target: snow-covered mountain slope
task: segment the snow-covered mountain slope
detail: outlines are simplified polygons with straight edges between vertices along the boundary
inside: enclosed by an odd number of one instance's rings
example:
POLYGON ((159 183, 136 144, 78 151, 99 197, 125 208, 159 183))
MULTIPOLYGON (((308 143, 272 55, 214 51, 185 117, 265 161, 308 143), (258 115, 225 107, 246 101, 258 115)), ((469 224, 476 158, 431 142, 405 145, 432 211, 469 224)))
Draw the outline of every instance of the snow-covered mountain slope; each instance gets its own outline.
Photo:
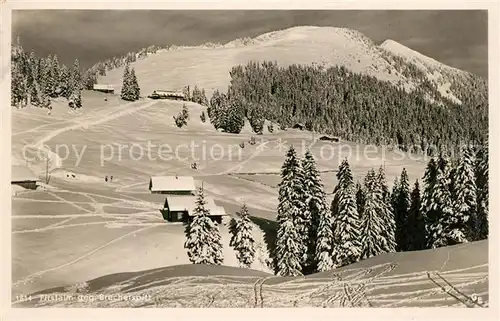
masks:
POLYGON ((479 77, 468 72, 463 71, 459 69, 448 66, 432 58, 426 56, 399 43, 393 40, 386 40, 379 47, 392 55, 401 58, 407 68, 415 70, 415 68, 436 88, 441 95, 458 104, 462 103, 460 96, 466 95, 466 89, 476 86, 481 87, 486 86, 486 82, 479 77))
MULTIPOLYGON (((424 75, 441 95, 459 104, 459 96, 455 91, 461 87, 456 87, 457 82, 461 84, 475 79, 473 75, 445 65, 394 42, 389 40, 379 46, 358 31, 343 28, 302 26, 278 31, 269 32, 252 39, 248 38, 235 40, 223 45, 211 44, 194 47, 185 47, 173 46, 150 55, 131 64, 135 69, 141 89, 142 95, 146 96, 156 89, 165 89, 178 90, 187 85, 201 87, 205 89, 209 98, 215 89, 225 91, 230 81, 229 72, 233 66, 246 64, 250 61, 275 61, 282 66, 294 64, 315 64, 327 67, 336 65, 343 66, 352 72, 370 75, 384 81, 388 81, 409 91, 421 88, 424 75)), ((113 85, 120 92, 124 66, 107 72, 106 76, 100 77, 99 82, 113 85)), ((429 93, 429 98, 436 95, 429 93)))

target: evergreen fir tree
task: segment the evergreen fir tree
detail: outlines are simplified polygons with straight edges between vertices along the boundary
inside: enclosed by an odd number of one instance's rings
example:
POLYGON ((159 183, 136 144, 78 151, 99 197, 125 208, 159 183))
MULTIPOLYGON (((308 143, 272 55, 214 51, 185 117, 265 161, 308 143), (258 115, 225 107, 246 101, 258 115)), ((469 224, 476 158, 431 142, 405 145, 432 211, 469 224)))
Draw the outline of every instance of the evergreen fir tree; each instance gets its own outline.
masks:
POLYGON ((82 106, 81 90, 77 89, 75 89, 72 94, 70 98, 71 101, 73 101, 75 108, 81 108, 82 106))
MULTIPOLYGON (((398 203, 400 185, 398 177, 396 176, 394 180, 393 186, 391 194, 391 206, 394 212, 396 212, 395 211, 397 207, 397 201, 398 203)), ((396 216, 396 213, 395 214, 396 216)))
POLYGON ((335 238, 334 253, 334 262, 337 267, 347 265, 355 262, 359 260, 361 255, 360 230, 361 223, 357 209, 354 180, 347 159, 344 159, 340 165, 337 174, 338 183, 334 192, 334 199, 332 203, 332 207, 334 223, 334 234, 335 238))
POLYGON ((362 257, 364 259, 394 250, 394 246, 388 236, 388 225, 391 224, 387 221, 388 217, 388 210, 386 201, 383 196, 383 188, 380 182, 380 175, 375 174, 375 170, 371 169, 368 172, 365 178, 366 200, 362 222, 361 235, 362 257))
POLYGON ((40 93, 40 87, 37 80, 34 80, 32 84, 29 89, 29 97, 30 103, 34 106, 38 106, 41 104, 40 93))
POLYGON ((434 158, 431 158, 428 163, 424 175, 423 180, 424 184, 424 188, 421 200, 421 206, 420 211, 424 218, 426 227, 426 248, 431 248, 431 245, 434 243, 433 234, 431 231, 431 227, 438 225, 439 214, 433 207, 433 193, 437 180, 438 165, 434 158))
POLYGON ((317 271, 327 271, 332 269, 336 266, 332 255, 334 251, 334 225, 331 208, 326 208, 322 214, 319 218, 319 223, 316 244, 316 254, 315 259, 317 263, 317 271))
POLYGON ((132 68, 130 72, 130 82, 131 90, 133 94, 133 100, 138 100, 140 97, 140 89, 134 68, 132 68))
POLYGON ((276 274, 280 276, 298 276, 302 275, 301 271, 302 267, 301 265, 302 257, 304 251, 300 242, 296 242, 301 238, 299 233, 294 225, 292 218, 284 219, 279 226, 277 233, 275 256, 277 270, 276 274))
POLYGON ((489 209, 488 211, 489 203, 489 176, 488 153, 488 147, 487 142, 479 148, 476 158, 476 178, 477 194, 476 192, 477 200, 477 216, 476 239, 479 240, 487 239, 489 232, 489 223, 488 219, 489 209))
POLYGON ((42 62, 41 79, 40 83, 42 87, 41 88, 45 95, 49 96, 49 97, 53 94, 53 90, 55 85, 55 81, 52 77, 52 62, 51 57, 50 55, 47 59, 43 59, 42 62))
POLYGON ((407 239, 408 235, 408 231, 405 230, 406 224, 408 217, 408 213, 411 204, 409 180, 407 172, 405 168, 403 168, 400 179, 398 194, 396 198, 396 202, 394 210, 395 215, 396 231, 395 235, 396 245, 396 251, 407 251, 408 240, 407 239))
POLYGON ((384 167, 380 165, 377 177, 377 182, 379 186, 381 193, 382 197, 381 210, 381 214, 387 225, 383 232, 385 237, 387 241, 387 252, 394 252, 396 249, 396 241, 395 237, 396 231, 396 225, 395 221, 394 212, 391 203, 391 193, 388 186, 385 173, 384 167))
POLYGON ((189 110, 186 104, 183 104, 183 109, 182 107, 181 114, 182 116, 186 121, 189 120, 189 110))
POLYGON ((358 181, 356 184, 356 198, 357 208, 360 219, 362 218, 364 210, 364 207, 366 199, 366 195, 362 185, 358 181))
POLYGON ((438 169, 436 184, 432 196, 432 209, 438 213, 438 220, 432 225, 428 227, 428 232, 433 241, 430 245, 431 248, 435 248, 467 242, 467 235, 468 225, 467 218, 460 214, 455 212, 453 206, 450 189, 450 178, 449 174, 450 170, 449 166, 445 164, 444 170, 438 169))
POLYGON ((215 129, 224 129, 226 121, 228 112, 228 100, 226 94, 220 94, 218 90, 216 90, 213 95, 210 101, 210 105, 207 110, 207 113, 211 123, 215 129))
POLYGON ((303 261, 306 251, 306 246, 303 242, 302 234, 301 233, 304 225, 301 219, 304 208, 303 199, 303 175, 301 166, 294 147, 290 146, 281 170, 281 181, 279 185, 279 190, 277 216, 278 229, 276 243, 275 261, 276 265, 275 267, 277 275, 286 276, 300 275, 303 261))
POLYGON ((61 91, 60 94, 62 97, 69 98, 71 94, 71 90, 70 77, 71 74, 69 68, 67 68, 64 64, 61 68, 60 74, 59 87, 61 91))
POLYGON ((121 92, 121 99, 128 101, 134 101, 135 99, 135 94, 136 94, 133 87, 131 71, 130 70, 129 65, 126 65, 124 71, 123 78, 123 82, 121 92))
POLYGON ((475 172, 475 164, 474 153, 471 147, 465 147, 453 174, 454 182, 455 182, 453 198, 454 202, 453 206, 456 214, 460 215, 469 226, 466 232, 467 238, 470 241, 476 240, 478 222, 478 218, 476 214, 477 208, 477 196, 475 172))
POLYGON ((304 273, 310 273, 316 271, 316 264, 315 259, 316 255, 318 233, 321 217, 327 215, 325 206, 326 198, 324 191, 324 187, 318 170, 316 166, 316 162, 311 152, 308 149, 302 162, 303 171, 304 201, 305 207, 303 211, 304 229, 304 242, 307 247, 307 256, 303 271, 304 273))
POLYGON ((250 267, 253 262, 255 258, 255 242, 254 237, 252 233, 252 225, 248 211, 248 209, 244 203, 236 219, 235 232, 230 241, 230 246, 234 247, 236 252, 236 256, 242 267, 250 267))
POLYGON ((224 107, 225 113, 221 114, 226 116, 221 118, 221 122, 222 122, 220 126, 224 129, 225 132, 238 134, 240 133, 245 123, 243 108, 239 102, 234 100, 231 100, 227 103, 232 104, 230 108, 224 107))
POLYGON ((254 132, 258 134, 262 134, 264 126, 265 121, 264 114, 264 110, 262 106, 258 104, 251 104, 249 108, 248 118, 251 126, 254 132))
POLYGON ((404 231, 407 233, 405 238, 406 240, 406 251, 415 251, 422 250, 426 248, 426 239, 425 222, 420 210, 421 206, 420 190, 418 180, 416 180, 411 194, 411 203, 410 208, 408 213, 408 217, 404 226, 404 231))
POLYGON ((70 88, 71 86, 71 91, 76 90, 81 90, 83 89, 81 73, 79 59, 75 59, 71 72, 71 83, 70 88))
POLYGON ((205 207, 206 203, 204 195, 203 188, 199 188, 196 204, 196 208, 194 210, 194 218, 189 224, 186 230, 187 234, 184 246, 187 250, 190 261, 194 264, 206 264, 219 265, 223 263, 223 248, 220 234, 218 226, 214 223, 210 217, 210 211, 205 207))
POLYGON ((43 108, 49 108, 51 107, 51 103, 50 98, 45 92, 42 92, 40 96, 40 107, 43 108))
POLYGON ((192 102, 199 104, 203 104, 203 99, 201 90, 195 84, 195 86, 192 93, 192 99, 191 97, 192 102))
POLYGON ((58 61, 57 55, 52 56, 50 75, 51 82, 50 97, 55 98, 59 96, 61 92, 60 86, 60 66, 58 61))
POLYGON ((24 102, 27 101, 27 94, 26 81, 21 71, 21 68, 13 63, 11 68, 12 72, 11 79, 11 105, 17 107, 24 106, 24 102))
POLYGON ((191 101, 192 99, 191 95, 190 86, 188 85, 183 88, 183 92, 184 96, 187 101, 191 101))
POLYGON ((205 106, 208 106, 209 105, 208 100, 206 96, 205 89, 202 89, 201 98, 202 100, 201 104, 205 106))

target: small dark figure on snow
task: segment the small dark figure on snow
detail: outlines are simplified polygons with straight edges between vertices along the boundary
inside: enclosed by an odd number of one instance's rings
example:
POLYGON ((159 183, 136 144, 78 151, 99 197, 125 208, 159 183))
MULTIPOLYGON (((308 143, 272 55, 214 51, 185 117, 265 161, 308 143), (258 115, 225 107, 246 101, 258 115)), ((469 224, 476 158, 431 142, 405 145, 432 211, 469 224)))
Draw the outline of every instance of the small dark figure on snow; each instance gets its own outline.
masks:
POLYGON ((108 176, 105 176, 105 181, 108 182, 108 176))
POLYGON ((113 176, 110 176, 110 182, 112 182, 113 178, 113 176))

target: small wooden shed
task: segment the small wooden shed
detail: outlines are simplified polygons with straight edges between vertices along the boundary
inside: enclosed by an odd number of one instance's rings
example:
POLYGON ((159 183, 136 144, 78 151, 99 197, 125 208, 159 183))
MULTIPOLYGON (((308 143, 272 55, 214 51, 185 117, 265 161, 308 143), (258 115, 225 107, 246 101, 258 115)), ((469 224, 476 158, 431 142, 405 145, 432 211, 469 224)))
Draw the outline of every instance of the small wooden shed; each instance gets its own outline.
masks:
POLYGON ((114 92, 114 87, 110 85, 106 84, 94 84, 93 86, 93 90, 96 91, 107 93, 109 93, 113 94, 114 92))
POLYGON ((41 181, 28 167, 22 166, 13 166, 12 171, 11 184, 20 186, 26 189, 30 189, 35 190, 38 185, 37 183, 41 181))
POLYGON ((322 136, 318 139, 324 141, 339 142, 339 138, 338 137, 322 136))

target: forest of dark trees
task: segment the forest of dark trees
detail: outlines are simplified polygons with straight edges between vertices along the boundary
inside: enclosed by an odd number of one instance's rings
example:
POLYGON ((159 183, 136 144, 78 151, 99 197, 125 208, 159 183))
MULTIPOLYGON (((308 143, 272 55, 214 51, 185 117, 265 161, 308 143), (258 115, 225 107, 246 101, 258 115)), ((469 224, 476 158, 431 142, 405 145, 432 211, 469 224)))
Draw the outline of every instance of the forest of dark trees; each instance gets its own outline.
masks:
MULTIPOLYGON (((244 66, 234 66, 230 72, 231 81, 227 93, 215 92, 211 100, 215 104, 208 113, 212 123, 222 129, 220 118, 230 118, 240 123, 246 117, 256 132, 261 131, 264 119, 277 123, 284 129, 298 123, 304 124, 307 129, 334 135, 346 140, 369 144, 394 146, 406 151, 431 153, 430 146, 434 149, 447 150, 466 143, 479 144, 485 140, 488 132, 488 105, 486 84, 481 78, 470 75, 470 79, 452 79, 452 88, 463 104, 457 104, 442 96, 432 84, 411 64, 405 65, 403 72, 410 73, 420 84, 416 90, 407 92, 400 86, 365 75, 352 73, 344 67, 331 67, 295 65, 283 67, 274 62, 250 62, 244 66)), ((229 119, 225 121, 228 132, 238 132, 239 126, 233 126, 229 119)), ((403 66, 403 63, 395 58, 394 66, 403 66)))

